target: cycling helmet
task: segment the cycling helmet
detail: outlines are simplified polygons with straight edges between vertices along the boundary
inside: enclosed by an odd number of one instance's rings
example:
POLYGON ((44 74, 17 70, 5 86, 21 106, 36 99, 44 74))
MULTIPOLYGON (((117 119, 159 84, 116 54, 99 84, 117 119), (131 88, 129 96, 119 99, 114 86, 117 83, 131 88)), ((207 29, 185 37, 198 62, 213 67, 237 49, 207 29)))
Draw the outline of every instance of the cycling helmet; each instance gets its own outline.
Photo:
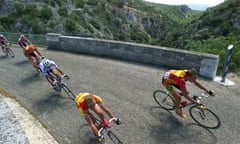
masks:
POLYGON ((46 67, 50 67, 51 65, 50 60, 49 60, 46 58, 45 58, 42 63, 43 63, 43 66, 46 67))

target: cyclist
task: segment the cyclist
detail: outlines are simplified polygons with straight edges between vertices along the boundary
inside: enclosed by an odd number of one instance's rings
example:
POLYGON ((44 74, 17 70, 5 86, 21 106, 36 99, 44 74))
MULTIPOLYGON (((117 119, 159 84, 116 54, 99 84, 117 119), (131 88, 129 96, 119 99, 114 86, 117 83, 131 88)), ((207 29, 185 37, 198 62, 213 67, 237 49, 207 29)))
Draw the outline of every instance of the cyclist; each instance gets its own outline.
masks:
POLYGON ((38 68, 39 68, 41 72, 52 86, 53 86, 54 89, 57 89, 58 85, 57 87, 57 82, 62 80, 60 79, 63 78, 69 79, 69 76, 65 74, 64 73, 56 64, 55 62, 44 57, 43 57, 42 61, 39 63, 38 68), (53 79, 51 75, 49 74, 52 73, 55 77, 56 75, 57 80, 53 79), (61 75, 58 74, 60 73, 61 75))
POLYGON ((0 35, 0 44, 3 52, 6 52, 6 49, 8 45, 8 41, 6 37, 2 35, 0 35))
POLYGON ((23 48, 23 52, 26 57, 28 58, 30 62, 32 62, 37 71, 38 71, 38 59, 43 56, 41 54, 38 50, 37 47, 32 44, 29 39, 22 34, 21 34, 18 40, 18 44, 23 48))
POLYGON ((0 44, 2 48, 8 47, 7 46, 8 41, 6 37, 2 35, 0 35, 0 44))
POLYGON ((193 69, 183 70, 169 70, 166 72, 164 74, 162 78, 162 83, 163 85, 174 98, 175 98, 176 114, 183 118, 187 117, 186 116, 186 114, 184 114, 180 108, 181 99, 181 95, 182 95, 188 100, 198 105, 202 105, 189 96, 189 92, 186 87, 186 83, 184 82, 188 81, 193 83, 199 88, 205 91, 211 95, 212 95, 216 94, 213 92, 215 91, 209 90, 199 82, 197 80, 197 73, 196 69, 192 68, 193 69), (175 89, 176 88, 180 90, 180 92, 175 89))
POLYGON ((25 35, 21 34, 18 40, 18 44, 24 49, 25 49, 25 47, 32 44, 31 42, 25 35))
MULTIPOLYGON (((108 127, 109 127, 110 129, 111 125, 108 121, 104 116, 104 114, 102 110, 104 110, 110 118, 112 118, 114 117, 111 111, 110 110, 103 101, 101 97, 96 95, 85 92, 86 93, 79 93, 76 97, 75 101, 79 111, 82 116, 84 116, 89 125, 90 126, 93 133, 97 138, 98 136, 98 129, 95 125, 95 119, 94 121, 92 114, 88 111, 90 110, 94 112, 98 115, 102 122, 102 124, 104 124, 108 127)), ((120 120, 118 119, 114 122, 119 125, 120 124, 120 120)))

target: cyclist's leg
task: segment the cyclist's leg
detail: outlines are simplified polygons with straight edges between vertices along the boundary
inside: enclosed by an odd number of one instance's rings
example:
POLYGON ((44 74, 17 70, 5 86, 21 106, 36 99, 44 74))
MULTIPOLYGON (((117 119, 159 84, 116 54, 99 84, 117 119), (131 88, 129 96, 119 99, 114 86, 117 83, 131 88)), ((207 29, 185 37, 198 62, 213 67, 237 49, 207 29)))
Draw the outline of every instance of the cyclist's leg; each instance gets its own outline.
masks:
POLYGON ((171 93, 171 95, 175 98, 175 102, 176 110, 175 109, 176 114, 183 118, 184 118, 188 116, 184 113, 183 113, 181 108, 180 107, 181 100, 181 96, 178 91, 177 92, 174 88, 171 93))
POLYGON ((53 81, 53 79, 48 75, 45 76, 45 77, 49 83, 53 86, 54 86, 53 81))
POLYGON ((96 126, 95 125, 93 118, 90 116, 86 116, 85 118, 89 125, 94 135, 94 136, 98 137, 98 130, 96 126))
POLYGON ((34 54, 30 54, 29 57, 30 60, 33 64, 36 70, 38 71, 38 64, 36 58, 34 54))
POLYGON ((61 80, 61 77, 58 73, 57 69, 55 68, 51 70, 52 74, 53 74, 58 78, 56 79, 61 80))
POLYGON ((69 76, 64 73, 57 65, 56 67, 57 71, 61 74, 61 76, 67 79, 69 79, 69 76))
POLYGON ((174 97, 175 101, 175 103, 176 111, 175 111, 180 117, 185 118, 186 116, 187 115, 183 113, 180 107, 181 100, 181 96, 178 91, 173 88, 177 86, 171 84, 167 84, 169 83, 163 81, 163 84, 170 94, 174 97))

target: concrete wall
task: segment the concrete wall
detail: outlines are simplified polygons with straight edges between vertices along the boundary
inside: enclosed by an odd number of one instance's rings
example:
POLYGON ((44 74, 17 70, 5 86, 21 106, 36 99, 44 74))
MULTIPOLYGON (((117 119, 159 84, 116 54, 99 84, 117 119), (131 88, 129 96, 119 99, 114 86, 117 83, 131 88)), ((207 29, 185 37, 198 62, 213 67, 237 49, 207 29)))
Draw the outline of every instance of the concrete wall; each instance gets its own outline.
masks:
POLYGON ((108 57, 136 62, 155 65, 164 67, 173 68, 189 68, 193 67, 197 69, 200 75, 208 78, 213 79, 216 75, 217 68, 219 60, 219 56, 210 54, 192 52, 188 51, 170 48, 165 47, 161 47, 148 45, 117 41, 96 39, 92 38, 75 37, 71 36, 65 36, 58 34, 52 33, 48 33, 46 37, 47 41, 48 49, 56 50, 60 50, 70 52, 94 55, 108 57))

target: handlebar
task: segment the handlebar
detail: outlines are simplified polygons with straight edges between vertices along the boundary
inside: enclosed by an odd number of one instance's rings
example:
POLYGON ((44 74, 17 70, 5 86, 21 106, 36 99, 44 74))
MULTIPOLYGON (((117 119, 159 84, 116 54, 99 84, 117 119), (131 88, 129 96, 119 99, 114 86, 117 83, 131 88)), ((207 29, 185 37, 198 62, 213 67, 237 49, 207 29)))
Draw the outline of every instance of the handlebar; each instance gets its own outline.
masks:
MULTIPOLYGON (((101 134, 104 129, 108 129, 108 127, 106 126, 101 127, 98 131, 98 136, 99 136, 103 135, 101 134)), ((112 118, 107 121, 110 123, 112 123, 114 120, 114 122, 118 120, 120 121, 121 120, 118 118, 112 118)), ((120 122, 120 123, 121 123, 122 122, 120 122)))

